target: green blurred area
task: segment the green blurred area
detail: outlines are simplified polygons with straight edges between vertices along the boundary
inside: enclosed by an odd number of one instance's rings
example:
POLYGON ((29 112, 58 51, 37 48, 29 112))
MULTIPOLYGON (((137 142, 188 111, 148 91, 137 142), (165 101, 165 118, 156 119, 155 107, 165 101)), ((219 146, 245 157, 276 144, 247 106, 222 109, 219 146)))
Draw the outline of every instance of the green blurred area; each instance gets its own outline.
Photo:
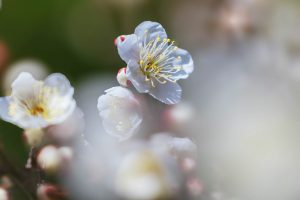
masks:
MULTIPOLYGON (((99 0, 48 0, 44 1, 38 0, 2 0, 2 7, 0 11, 0 41, 5 43, 9 50, 10 58, 5 66, 8 66, 16 61, 24 59, 35 59, 46 64, 51 72, 59 72, 65 74, 75 86, 81 78, 90 74, 101 73, 116 73, 119 67, 124 66, 113 43, 114 38, 122 34, 130 34, 136 25, 145 20, 160 20, 158 6, 164 1, 156 0, 144 0, 136 5, 126 5, 126 3, 111 2, 110 0, 103 1, 99 0)), ((22 130, 11 124, 0 121, 0 139, 5 151, 11 159, 21 166, 25 164, 28 154, 28 150, 22 139, 22 130)), ((4 95, 2 90, 1 96, 4 95)))

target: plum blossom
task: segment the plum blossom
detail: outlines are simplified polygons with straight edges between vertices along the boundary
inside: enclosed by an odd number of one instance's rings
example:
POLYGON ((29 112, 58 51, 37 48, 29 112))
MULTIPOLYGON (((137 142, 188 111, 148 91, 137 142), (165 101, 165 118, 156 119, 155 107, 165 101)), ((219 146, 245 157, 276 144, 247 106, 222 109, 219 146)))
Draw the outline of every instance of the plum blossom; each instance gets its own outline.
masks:
MULTIPOLYGON (((170 182, 169 178, 170 174, 174 175, 172 169, 174 166, 167 162, 164 162, 166 158, 163 159, 160 154, 156 154, 150 149, 145 148, 126 153, 121 160, 118 166, 116 177, 116 192, 123 197, 127 199, 138 200, 164 199, 168 199, 173 191, 172 191, 170 182)), ((175 179, 175 182, 181 182, 173 176, 171 180, 175 179)))
POLYGON ((33 129, 44 128, 50 125, 61 123, 72 113, 76 106, 76 103, 73 97, 74 90, 65 76, 61 74, 53 74, 49 76, 43 81, 39 81, 34 79, 30 73, 22 72, 12 84, 12 92, 10 96, 0 98, 0 117, 6 121, 14 124, 24 129, 33 129))
POLYGON ((100 96, 98 100, 98 106, 99 114, 103 121, 103 126, 106 132, 111 135, 119 139, 119 140, 123 140, 127 139, 136 133, 142 121, 142 117, 140 105, 139 103, 131 91, 125 88, 119 86, 115 87, 106 90, 104 95, 100 96))
POLYGON ((136 27, 134 34, 120 36, 116 39, 116 43, 120 57, 127 63, 126 75, 136 89, 141 93, 148 93, 155 98, 166 104, 176 104, 181 100, 182 88, 176 83, 180 79, 186 79, 193 70, 194 66, 192 57, 187 51, 175 46, 174 42, 167 38, 167 35, 162 25, 156 22, 146 21, 136 27))

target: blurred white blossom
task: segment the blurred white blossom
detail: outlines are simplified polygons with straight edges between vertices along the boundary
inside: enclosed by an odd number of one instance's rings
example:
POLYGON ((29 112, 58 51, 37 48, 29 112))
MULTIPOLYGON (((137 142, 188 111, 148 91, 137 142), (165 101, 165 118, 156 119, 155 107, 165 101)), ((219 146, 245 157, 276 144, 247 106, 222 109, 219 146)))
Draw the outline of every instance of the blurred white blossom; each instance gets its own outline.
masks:
POLYGON ((98 106, 99 114, 102 119, 104 128, 106 132, 120 140, 126 139, 130 137, 136 133, 142 121, 142 117, 140 105, 139 103, 131 91, 125 88, 121 87, 114 87, 105 91, 106 94, 99 97, 98 102, 98 106))
POLYGON ((116 41, 120 57, 127 63, 127 69, 126 73, 128 78, 136 89, 141 93, 148 93, 160 101, 167 104, 173 104, 178 103, 181 99, 181 95, 182 91, 180 86, 177 83, 178 79, 186 79, 193 70, 194 66, 191 55, 185 50, 181 49, 174 45, 174 42, 167 38, 167 35, 163 27, 158 22, 145 21, 136 27, 134 34, 122 36, 118 37, 116 41))
POLYGON ((76 106, 76 103, 73 97, 74 90, 65 76, 61 74, 53 74, 49 76, 43 81, 38 81, 33 78, 31 74, 23 72, 18 77, 12 84, 12 92, 11 96, 4 97, 0 98, 0 115, 3 120, 10 122, 24 129, 31 129, 44 128, 50 125, 61 123, 73 112, 76 106))
POLYGON ((150 141, 155 150, 165 151, 170 153, 176 157, 182 157, 180 156, 187 157, 185 156, 191 157, 195 157, 197 152, 197 146, 188 138, 186 138, 172 137, 171 134, 165 133, 159 133, 152 136, 151 141, 150 141))
POLYGON ((139 151, 130 153, 126 155, 122 160, 119 167, 116 177, 116 189, 119 194, 127 199, 140 200, 148 200, 164 198, 169 196, 170 192, 167 184, 166 175, 160 161, 153 152, 145 150, 139 151))

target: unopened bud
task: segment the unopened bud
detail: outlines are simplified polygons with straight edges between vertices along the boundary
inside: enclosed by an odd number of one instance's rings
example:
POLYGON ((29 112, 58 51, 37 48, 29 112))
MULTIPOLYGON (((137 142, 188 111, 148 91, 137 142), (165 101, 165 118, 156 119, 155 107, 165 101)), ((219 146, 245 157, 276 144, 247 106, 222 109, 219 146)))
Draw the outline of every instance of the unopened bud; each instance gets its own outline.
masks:
POLYGON ((187 157, 185 157, 181 162, 181 166, 182 170, 186 172, 190 172, 194 170, 196 167, 196 161, 194 159, 187 157))
POLYGON ((60 147, 58 150, 62 161, 66 162, 70 162, 72 160, 73 156, 73 152, 72 148, 68 147, 60 147))
POLYGON ((117 80, 120 85, 126 87, 128 87, 130 82, 129 81, 126 74, 126 67, 119 69, 117 76, 117 80))
POLYGON ((51 145, 43 148, 39 153, 37 157, 37 162, 41 169, 45 170, 46 172, 51 173, 55 172, 59 169, 61 162, 61 157, 60 153, 56 147, 51 145))
POLYGON ((6 189, 0 187, 0 200, 9 200, 9 195, 6 189))
POLYGON ((179 103, 181 104, 177 104, 166 110, 164 115, 166 123, 171 127, 181 128, 182 127, 186 126, 195 116, 194 109, 190 104, 186 103, 179 103))
POLYGON ((37 190, 37 194, 38 200, 49 200, 64 199, 66 198, 66 194, 57 186, 49 184, 42 184, 38 186, 37 190))

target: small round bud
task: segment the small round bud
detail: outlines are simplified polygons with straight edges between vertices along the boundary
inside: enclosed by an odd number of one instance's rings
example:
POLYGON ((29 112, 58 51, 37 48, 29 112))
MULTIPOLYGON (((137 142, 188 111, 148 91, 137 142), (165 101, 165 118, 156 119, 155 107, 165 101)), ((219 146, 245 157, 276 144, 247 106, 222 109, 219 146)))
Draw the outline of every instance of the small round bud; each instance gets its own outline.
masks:
POLYGON ((45 132, 41 129, 28 129, 24 131, 24 136, 26 141, 28 145, 32 146, 36 147, 34 146, 39 146, 41 143, 43 139, 44 133, 45 132))
POLYGON ((128 87, 130 82, 129 81, 127 78, 126 71, 126 67, 119 69, 117 76, 117 80, 120 85, 126 87, 128 87))
POLYGON ((186 103, 180 103, 171 107, 165 111, 164 115, 164 119, 168 125, 168 126, 176 128, 180 128, 186 126, 195 116, 194 109, 190 104, 186 103))
POLYGON ((37 157, 37 162, 40 167, 47 172, 50 173, 56 172, 59 168, 61 163, 61 157, 60 153, 56 147, 54 146, 49 145, 49 146, 44 147, 39 153, 37 157))
POLYGON ((187 157, 185 157, 181 162, 181 166, 182 170, 186 172, 190 172, 194 170, 196 167, 196 161, 194 159, 187 157))
POLYGON ((9 195, 6 189, 0 187, 0 200, 9 200, 9 195))

